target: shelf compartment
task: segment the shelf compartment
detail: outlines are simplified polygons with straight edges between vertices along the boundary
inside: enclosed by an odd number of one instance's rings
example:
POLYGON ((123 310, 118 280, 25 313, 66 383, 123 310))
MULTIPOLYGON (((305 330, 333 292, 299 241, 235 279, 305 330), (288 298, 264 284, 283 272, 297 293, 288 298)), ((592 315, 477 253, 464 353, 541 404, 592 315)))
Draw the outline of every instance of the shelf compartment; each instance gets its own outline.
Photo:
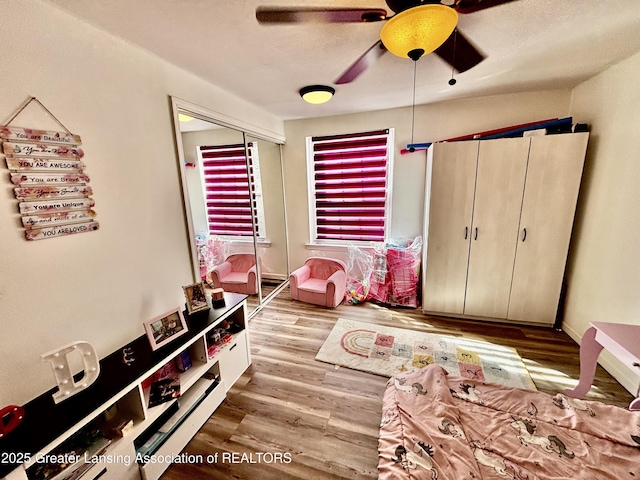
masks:
POLYGON ((160 462, 144 462, 144 456, 163 456, 179 454, 189 440, 207 420, 215 409, 221 404, 225 397, 224 387, 220 384, 219 369, 217 364, 210 370, 211 375, 206 374, 200 379, 180 398, 176 404, 139 436, 134 443, 138 454, 142 456, 143 461, 140 466, 143 478, 156 478, 169 466, 160 462), (179 428, 180 434, 172 435, 179 428))
POLYGON ((67 453, 67 458, 71 458, 72 453, 78 457, 78 461, 69 464, 59 471, 60 463, 49 465, 43 462, 34 463, 25 470, 28 480, 70 480, 81 477, 90 478, 88 471, 93 464, 84 464, 84 453, 89 459, 95 454, 102 453, 107 447, 111 448, 113 442, 118 440, 109 431, 111 425, 122 420, 128 420, 133 421, 134 425, 142 423, 144 416, 140 400, 140 391, 135 388, 128 392, 78 430, 52 450, 48 455, 63 454, 67 453), (91 431, 96 441, 82 448, 81 444, 86 443, 91 431), (112 418, 106 418, 109 411, 112 418))
POLYGON ((72 480, 78 478, 91 468, 93 464, 84 462, 85 455, 90 458, 94 455, 103 454, 112 441, 104 437, 95 424, 89 424, 47 455, 42 460, 51 458, 51 461, 37 463, 26 470, 27 478, 31 480, 72 480))

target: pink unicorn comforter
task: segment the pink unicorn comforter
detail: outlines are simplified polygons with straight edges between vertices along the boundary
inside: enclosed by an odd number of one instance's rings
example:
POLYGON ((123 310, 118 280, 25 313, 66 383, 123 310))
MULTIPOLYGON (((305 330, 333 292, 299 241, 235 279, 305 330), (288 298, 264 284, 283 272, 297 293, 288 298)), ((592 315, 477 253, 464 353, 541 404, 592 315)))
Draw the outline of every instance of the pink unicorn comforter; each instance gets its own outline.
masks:
POLYGON ((631 412, 619 407, 569 398, 560 394, 553 396, 540 392, 501 386, 449 375, 440 366, 432 365, 414 372, 396 375, 389 380, 384 397, 379 444, 379 479, 477 480, 482 479, 505 479, 640 480, 640 412, 631 412))

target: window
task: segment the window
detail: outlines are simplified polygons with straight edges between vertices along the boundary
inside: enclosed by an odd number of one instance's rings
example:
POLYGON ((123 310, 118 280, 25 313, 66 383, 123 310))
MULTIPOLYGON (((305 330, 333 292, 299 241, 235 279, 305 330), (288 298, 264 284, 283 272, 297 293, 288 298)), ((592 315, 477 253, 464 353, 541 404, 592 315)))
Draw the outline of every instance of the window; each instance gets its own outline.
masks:
POLYGON ((369 241, 380 242, 386 239, 389 226, 390 203, 391 175, 393 162, 393 129, 370 132, 318 137, 307 137, 307 163, 309 183, 309 194, 311 237, 312 243, 343 243, 347 241, 369 241))
POLYGON ((265 229, 261 182, 257 143, 250 142, 245 145, 241 144, 196 147, 203 181, 203 187, 209 235, 253 237, 252 215, 255 220, 257 237, 264 238, 266 234, 265 229))

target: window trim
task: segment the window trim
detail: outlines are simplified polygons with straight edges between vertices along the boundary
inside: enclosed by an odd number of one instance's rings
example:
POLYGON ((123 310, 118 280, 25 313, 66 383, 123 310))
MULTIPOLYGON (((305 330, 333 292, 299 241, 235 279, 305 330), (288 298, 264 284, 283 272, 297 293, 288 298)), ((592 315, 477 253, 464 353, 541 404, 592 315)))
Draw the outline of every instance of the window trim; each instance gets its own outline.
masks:
POLYGON ((386 191, 385 200, 384 229, 384 237, 382 242, 386 242, 390 238, 392 205, 393 175, 395 147, 395 131, 392 127, 375 131, 361 132, 334 135, 308 136, 305 143, 306 153, 308 205, 309 233, 309 239, 308 248, 316 246, 335 247, 343 247, 351 244, 365 246, 377 243, 377 241, 340 239, 319 239, 318 234, 316 200, 316 187, 314 165, 314 138, 322 137, 327 139, 333 137, 337 139, 341 137, 348 138, 364 138, 375 133, 387 130, 387 153, 385 187, 386 191))

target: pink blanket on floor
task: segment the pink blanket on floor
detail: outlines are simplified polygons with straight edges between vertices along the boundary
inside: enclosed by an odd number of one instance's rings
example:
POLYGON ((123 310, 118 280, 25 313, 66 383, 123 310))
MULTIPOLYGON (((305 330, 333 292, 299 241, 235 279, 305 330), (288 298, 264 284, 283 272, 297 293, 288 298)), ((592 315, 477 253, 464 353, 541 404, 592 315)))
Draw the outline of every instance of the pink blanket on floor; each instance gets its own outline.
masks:
POLYGON ((481 479, 556 480, 562 479, 583 480, 603 480, 640 479, 640 413, 601 403, 572 399, 560 394, 553 396, 540 392, 474 381, 449 375, 437 364, 409 373, 396 375, 389 380, 384 396, 379 445, 379 479, 477 480, 481 479))

